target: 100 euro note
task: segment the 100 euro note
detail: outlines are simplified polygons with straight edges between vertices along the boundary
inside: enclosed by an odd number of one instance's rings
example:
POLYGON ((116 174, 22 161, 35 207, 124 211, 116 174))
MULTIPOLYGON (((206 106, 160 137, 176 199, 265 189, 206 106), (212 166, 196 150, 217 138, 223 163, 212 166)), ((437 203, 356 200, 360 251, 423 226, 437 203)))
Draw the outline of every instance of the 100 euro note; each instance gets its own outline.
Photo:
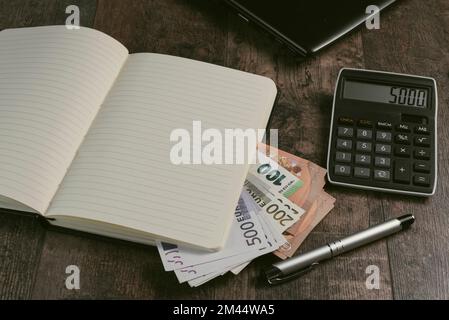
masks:
POLYGON ((260 144, 259 149, 266 151, 266 156, 276 163, 286 171, 301 181, 300 186, 292 193, 288 195, 288 199, 290 200, 307 211, 312 204, 320 195, 324 187, 325 183, 326 169, 322 168, 310 161, 270 146, 260 144))

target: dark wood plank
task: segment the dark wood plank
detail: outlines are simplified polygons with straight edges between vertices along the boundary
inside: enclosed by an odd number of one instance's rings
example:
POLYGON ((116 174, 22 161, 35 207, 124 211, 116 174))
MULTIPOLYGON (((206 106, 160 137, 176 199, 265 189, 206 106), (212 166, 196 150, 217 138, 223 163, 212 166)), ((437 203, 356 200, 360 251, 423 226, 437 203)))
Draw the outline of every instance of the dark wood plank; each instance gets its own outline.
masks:
POLYGON ((218 11, 215 4, 199 0, 187 1, 178 0, 158 1, 132 0, 125 3, 119 0, 99 0, 99 6, 95 24, 95 28, 110 35, 125 45, 131 53, 146 52, 169 54, 222 65, 224 61, 226 28, 225 27, 225 16, 218 11))
MULTIPOLYGON (((279 102, 274 111, 270 128, 279 129, 280 148, 301 155, 325 167, 326 154, 331 108, 331 100, 338 72, 341 67, 364 67, 361 32, 358 32, 324 51, 314 58, 306 61, 299 61, 281 46, 277 45, 273 40, 249 26, 233 15, 230 18, 227 55, 227 66, 271 77, 280 87, 282 94, 279 102)), ((276 259, 272 257, 265 257, 252 264, 250 268, 231 281, 233 288, 256 288, 245 293, 249 298, 266 299, 296 299, 300 298, 313 299, 360 298, 364 299, 381 298, 386 299, 392 297, 386 244, 384 242, 335 260, 318 268, 301 279, 281 286, 272 288, 267 286, 261 276, 263 269, 276 259), (373 263, 382 270, 381 290, 367 290, 365 286, 366 275, 365 268, 373 263)), ((367 227, 382 215, 382 209, 380 205, 370 204, 370 197, 364 192, 349 193, 343 190, 329 190, 338 200, 337 206, 303 245, 302 251, 321 245, 328 241, 367 227)), ((241 293, 234 289, 231 296, 227 293, 222 297, 241 298, 241 293)))
MULTIPOLYGON (((143 247, 129 243, 111 242, 102 238, 56 231, 48 231, 42 255, 34 294, 33 298, 156 298, 161 299, 184 298, 214 298, 219 290, 223 298, 228 289, 226 283, 218 281, 211 285, 194 290, 185 285, 179 285, 174 274, 164 272, 157 249, 153 247, 143 247), (81 271, 81 291, 70 291, 65 288, 65 268, 72 264, 79 266, 81 271)), ((142 0, 132 1, 98 1, 98 8, 95 21, 95 27, 119 40, 132 52, 160 52, 224 65, 225 57, 225 34, 226 16, 221 14, 212 3, 201 1, 150 1, 142 0)))
POLYGON ((7 28, 32 27, 36 26, 65 24, 67 16, 66 11, 67 6, 72 5, 77 5, 80 9, 80 25, 89 27, 92 26, 96 8, 96 0, 48 0, 44 1, 24 0, 10 1, 4 0, 0 0, 0 30, 7 28))
MULTIPOLYGON (((187 6, 185 2, 172 1, 167 4, 141 2, 137 1, 122 8, 118 2, 100 2, 95 27, 119 39, 130 48, 130 52, 147 51, 167 53, 222 64, 236 68, 269 76, 276 80, 283 92, 280 104, 275 110, 272 128, 280 128, 281 147, 294 153, 302 153, 310 159, 324 165, 331 96, 338 69, 342 66, 363 66, 360 33, 345 41, 315 58, 304 63, 300 63, 281 47, 251 28, 243 25, 233 15, 229 19, 230 33, 226 39, 224 31, 225 20, 215 8, 201 3, 187 6), (204 25, 198 22, 192 26, 191 21, 204 21, 204 25)), ((227 275, 198 289, 192 289, 178 285, 174 276, 163 272, 156 250, 94 238, 84 235, 70 235, 52 230, 48 234, 43 253, 34 294, 34 298, 77 298, 81 297, 132 298, 271 298, 275 299, 314 298, 391 298, 390 283, 385 243, 338 259, 326 265, 300 280, 278 288, 268 288, 260 277, 261 271, 275 258, 265 257, 254 263, 238 277, 227 275), (380 291, 368 291, 364 286, 366 276, 364 271, 368 264, 375 264, 386 270, 382 275, 382 286, 380 291), (77 264, 81 270, 81 291, 69 291, 64 288, 65 269, 68 264, 77 264)), ((341 200, 331 216, 322 224, 305 244, 303 251, 329 240, 368 226, 371 218, 378 216, 379 208, 369 208, 366 193, 356 193, 351 196, 344 196, 344 192, 332 190, 341 200)))
POLYGON ((9 211, 0 209, 0 299, 29 299, 31 296, 38 266, 45 235, 45 230, 39 222, 37 218, 27 215, 23 215, 9 211))
MULTIPOLYGON (((10 211, 0 210, 0 299, 24 299, 31 298, 45 236, 45 228, 39 223, 37 219, 29 215, 14 214, 10 211)), ((42 1, 20 0, 11 2, 11 1, 0 0, 0 29, 37 26, 51 24, 64 24, 66 19, 65 8, 70 4, 76 4, 80 6, 81 12, 81 24, 92 25, 93 18, 95 13, 95 1, 86 0, 42 1)))
MULTIPOLYGON (((386 195, 329 187, 328 191, 337 198, 336 208, 316 229, 300 249, 304 251, 377 223, 389 217, 407 213, 415 213, 418 221, 412 230, 326 263, 302 278, 282 286, 271 288, 266 286, 260 273, 276 258, 269 256, 260 258, 238 276, 227 275, 197 289, 178 284, 174 274, 164 272, 156 249, 84 234, 54 229, 47 231, 33 218, 0 212, 0 298, 75 298, 244 299, 328 299, 449 298, 448 268, 448 251, 449 223, 442 209, 448 206, 448 148, 449 127, 440 127, 440 181, 437 195, 428 200, 386 195), (65 288, 65 268, 73 263, 81 268, 81 291, 70 291, 65 288), (381 273, 381 290, 367 290, 365 269, 369 265, 379 266, 381 273)), ((449 6, 445 0, 438 0, 425 4, 416 0, 402 1, 402 5, 382 15, 381 30, 355 32, 311 59, 300 62, 278 44, 213 3, 198 0, 134 1, 100 0, 95 16, 96 1, 55 0, 40 2, 25 0, 10 2, 0 0, 0 28, 65 23, 65 6, 78 3, 81 10, 81 23, 104 31, 122 42, 133 52, 157 52, 201 60, 252 72, 273 78, 282 90, 281 101, 275 109, 271 127, 280 129, 280 148, 301 155, 324 166, 329 128, 331 99, 338 70, 342 67, 362 67, 435 76, 440 86, 440 123, 449 121, 449 113, 444 107, 449 101, 449 33, 449 6)))
POLYGON ((33 295, 34 299, 67 299, 74 298, 78 299, 109 298, 124 298, 151 297, 155 295, 153 284, 156 276, 152 271, 160 268, 156 252, 147 248, 91 236, 87 234, 79 234, 61 230, 53 230, 48 231, 37 275, 38 275, 33 295), (68 290, 65 286, 66 275, 65 271, 68 265, 77 265, 80 269, 80 290, 68 290))
POLYGON ((438 132, 439 136, 439 181, 436 195, 428 200, 399 196, 382 196, 382 203, 387 217, 410 213, 416 216, 417 221, 411 230, 388 241, 388 245, 393 284, 394 297, 398 299, 449 299, 449 242, 449 221, 447 217, 449 176, 447 164, 449 159, 449 129, 447 125, 449 118, 447 107, 449 100, 449 80, 448 76, 449 66, 449 35, 447 31, 449 27, 449 4, 446 0, 429 1, 409 0, 402 1, 401 5, 381 17, 381 29, 377 31, 364 31, 363 38, 366 64, 369 68, 434 77, 439 85, 439 111, 438 118, 440 125, 438 132))

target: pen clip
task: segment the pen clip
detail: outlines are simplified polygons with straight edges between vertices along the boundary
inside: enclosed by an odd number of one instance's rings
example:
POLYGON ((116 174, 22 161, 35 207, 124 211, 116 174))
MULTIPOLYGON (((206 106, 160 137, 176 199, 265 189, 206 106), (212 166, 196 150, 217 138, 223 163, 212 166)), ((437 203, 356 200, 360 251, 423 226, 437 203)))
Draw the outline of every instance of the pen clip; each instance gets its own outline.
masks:
POLYGON ((276 285, 284 283, 296 278, 300 277, 311 271, 311 270, 320 263, 316 262, 306 268, 299 270, 296 272, 289 274, 285 275, 279 274, 271 276, 267 276, 267 280, 270 285, 276 285))

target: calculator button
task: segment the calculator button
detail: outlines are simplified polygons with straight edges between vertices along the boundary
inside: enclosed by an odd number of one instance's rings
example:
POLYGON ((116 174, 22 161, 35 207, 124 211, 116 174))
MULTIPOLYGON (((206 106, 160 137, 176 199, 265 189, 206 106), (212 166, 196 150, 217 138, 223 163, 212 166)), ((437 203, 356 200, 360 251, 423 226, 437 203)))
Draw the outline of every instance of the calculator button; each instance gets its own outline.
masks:
POLYGON ((364 152, 371 152, 372 148, 372 143, 366 142, 357 142, 357 147, 356 145, 357 151, 364 152))
POLYGON ((397 160, 395 161, 394 174, 394 180, 395 182, 404 183, 410 183, 411 176, 410 169, 410 163, 407 161, 401 160, 397 160))
POLYGON ((391 164, 391 162, 390 158, 384 157, 375 157, 375 166, 378 167, 386 168, 390 168, 391 164))
POLYGON ((369 120, 359 120, 358 123, 359 126, 364 127, 370 128, 373 127, 373 122, 369 120))
POLYGON ((413 183, 416 185, 427 187, 431 186, 430 185, 430 177, 427 175, 415 175, 413 179, 413 183))
POLYGON ((351 150, 352 148, 352 141, 350 140, 337 139, 337 149, 342 150, 351 150))
POLYGON ((350 163, 352 159, 352 157, 351 153, 337 152, 336 155, 336 161, 339 162, 350 163))
POLYGON ((411 155, 411 151, 410 147, 406 146, 396 146, 395 149, 395 155, 401 157, 410 157, 411 155))
POLYGON ((428 127, 424 125, 420 125, 415 127, 415 133, 422 134, 430 134, 430 131, 428 127))
POLYGON ((430 147, 430 137, 424 136, 416 136, 414 139, 414 144, 418 146, 429 147, 430 147))
POLYGON ((390 122, 382 121, 378 121, 377 123, 377 127, 378 129, 391 130, 392 128, 392 123, 390 122))
POLYGON ((430 159, 430 153, 429 149, 425 149, 421 148, 419 149, 415 149, 414 153, 414 157, 417 159, 428 160, 430 159))
POLYGON ((392 136, 391 132, 377 131, 376 136, 376 140, 380 142, 391 142, 392 140, 392 136))
POLYGON ((350 166, 336 165, 335 168, 335 175, 344 176, 350 176, 351 174, 351 168, 350 166))
POLYGON ((370 169, 368 168, 362 168, 356 167, 354 170, 354 177, 359 178, 369 179, 370 177, 370 169))
POLYGON ((390 179, 390 171, 386 170, 375 170, 374 173, 374 178, 375 180, 384 181, 389 181, 390 179))
POLYGON ((372 130, 364 129, 358 129, 357 132, 357 138, 360 139, 371 140, 372 138, 372 130))
POLYGON ((376 144, 376 150, 375 150, 377 154, 391 154, 391 145, 381 144, 376 144))
POLYGON ((350 126, 354 125, 354 120, 350 118, 346 117, 340 117, 338 121, 339 121, 340 124, 346 125, 350 125, 350 126))
POLYGON ((410 126, 406 124, 400 124, 396 126, 396 131, 400 132, 404 132, 407 133, 411 132, 410 126))
POLYGON ((410 136, 406 134, 397 134, 395 138, 395 142, 401 144, 408 144, 406 145, 410 144, 410 136))
POLYGON ((355 158, 355 163, 359 165, 370 165, 371 163, 371 156, 367 155, 361 155, 357 154, 355 158))
POLYGON ((426 173, 430 173, 430 167, 429 163, 423 162, 417 162, 415 163, 414 164, 414 171, 417 172, 426 173))
POLYGON ((339 127, 338 130, 338 137, 345 138, 352 138, 353 136, 353 128, 343 127, 339 127))

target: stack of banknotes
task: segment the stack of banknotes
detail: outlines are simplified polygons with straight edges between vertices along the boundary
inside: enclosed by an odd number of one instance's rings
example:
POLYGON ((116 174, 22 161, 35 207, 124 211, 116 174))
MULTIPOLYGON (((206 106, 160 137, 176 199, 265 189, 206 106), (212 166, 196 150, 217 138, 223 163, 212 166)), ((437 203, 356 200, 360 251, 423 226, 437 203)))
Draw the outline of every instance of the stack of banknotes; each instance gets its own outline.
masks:
POLYGON ((238 274, 254 259, 268 253, 273 253, 282 259, 286 259, 294 255, 301 244, 313 229, 327 214, 334 207, 335 199, 324 191, 326 170, 311 162, 275 148, 260 144, 257 164, 251 166, 234 213, 234 218, 226 245, 223 249, 217 252, 208 252, 162 242, 157 242, 158 249, 165 271, 173 271, 180 283, 186 282, 194 288, 228 272, 238 274))

